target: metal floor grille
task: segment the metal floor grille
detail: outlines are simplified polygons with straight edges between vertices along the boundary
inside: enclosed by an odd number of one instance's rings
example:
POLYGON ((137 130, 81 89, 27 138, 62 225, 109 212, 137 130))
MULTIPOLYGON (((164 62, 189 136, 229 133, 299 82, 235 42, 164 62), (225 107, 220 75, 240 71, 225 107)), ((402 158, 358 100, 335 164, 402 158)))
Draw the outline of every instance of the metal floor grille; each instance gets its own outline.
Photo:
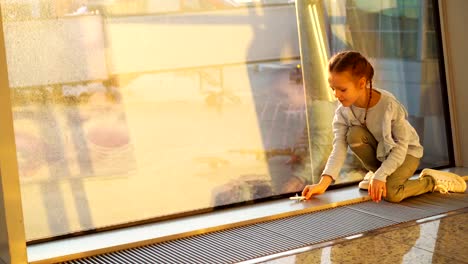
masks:
POLYGON ((99 264, 110 263, 114 264, 171 263, 234 263, 249 260, 340 238, 346 237, 372 230, 436 215, 468 207, 468 193, 444 195, 433 193, 408 199, 398 204, 393 204, 383 201, 378 204, 371 202, 365 202, 316 212, 293 216, 225 230, 159 243, 65 262, 67 264, 99 264))

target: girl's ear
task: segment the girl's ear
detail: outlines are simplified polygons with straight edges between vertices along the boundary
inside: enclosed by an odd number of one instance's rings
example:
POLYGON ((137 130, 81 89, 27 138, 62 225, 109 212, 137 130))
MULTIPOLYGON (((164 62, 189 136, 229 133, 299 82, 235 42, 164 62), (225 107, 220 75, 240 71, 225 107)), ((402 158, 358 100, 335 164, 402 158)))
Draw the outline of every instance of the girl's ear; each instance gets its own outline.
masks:
POLYGON ((364 88, 365 90, 367 83, 367 79, 365 77, 361 77, 359 80, 359 86, 360 88, 364 88))

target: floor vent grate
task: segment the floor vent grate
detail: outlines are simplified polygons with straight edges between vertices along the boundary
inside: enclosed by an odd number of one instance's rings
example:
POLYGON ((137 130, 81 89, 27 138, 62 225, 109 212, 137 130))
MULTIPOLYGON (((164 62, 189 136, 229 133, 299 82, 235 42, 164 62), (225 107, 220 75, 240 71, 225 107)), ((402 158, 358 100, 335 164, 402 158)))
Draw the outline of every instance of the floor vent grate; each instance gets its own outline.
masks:
POLYGON ((468 194, 457 194, 443 195, 432 193, 408 199, 398 204, 394 204, 383 201, 378 204, 371 202, 365 202, 322 211, 293 216, 225 230, 129 249, 65 262, 67 264, 99 264, 110 263, 114 264, 169 263, 235 263, 278 253, 319 243, 363 233, 368 231, 401 223, 420 219, 468 207, 468 194))

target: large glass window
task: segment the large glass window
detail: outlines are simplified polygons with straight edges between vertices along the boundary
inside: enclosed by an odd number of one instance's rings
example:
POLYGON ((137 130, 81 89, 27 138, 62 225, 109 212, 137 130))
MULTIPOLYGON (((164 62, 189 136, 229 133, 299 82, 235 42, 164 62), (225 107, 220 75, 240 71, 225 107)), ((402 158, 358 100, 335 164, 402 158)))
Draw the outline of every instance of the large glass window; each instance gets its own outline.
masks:
POLYGON ((2 6, 17 148, 27 239, 31 240, 186 213, 299 191, 310 176, 305 167, 292 158, 308 151, 304 98, 294 4, 280 3, 249 6, 244 3, 232 8, 202 8, 201 2, 225 2, 218 1, 134 1, 59 1, 30 1, 20 5, 16 2, 4 2, 2 6), (196 12, 185 8, 188 2, 199 2, 196 12), (176 12, 154 12, 166 8, 169 2, 176 12))
MULTIPOLYGON (((336 105, 324 80, 326 61, 332 53, 345 48, 357 49, 370 56, 376 67, 376 86, 391 91, 408 107, 412 124, 416 127, 426 148, 422 166, 440 166, 448 163, 435 36, 431 7, 426 1, 306 1, 296 1, 300 12, 296 13, 295 0, 250 1, 186 0, 182 1, 148 0, 143 1, 41 0, 19 1, 1 0, 1 4, 21 187, 27 239, 32 240, 206 211, 217 207, 253 201, 301 191, 305 184, 317 181, 331 150, 332 135, 331 122, 336 105)), ((360 181, 365 173, 356 158, 350 153, 337 183, 360 181)))

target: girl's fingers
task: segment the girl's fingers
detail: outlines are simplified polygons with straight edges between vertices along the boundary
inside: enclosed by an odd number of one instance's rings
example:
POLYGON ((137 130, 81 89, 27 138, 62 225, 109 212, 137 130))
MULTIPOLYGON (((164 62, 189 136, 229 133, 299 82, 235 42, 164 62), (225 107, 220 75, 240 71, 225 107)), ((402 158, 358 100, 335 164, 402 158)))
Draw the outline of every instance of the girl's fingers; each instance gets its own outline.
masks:
POLYGON ((379 184, 375 191, 376 195, 376 201, 379 202, 382 200, 382 197, 386 196, 386 187, 384 183, 384 185, 380 184, 379 184))
POLYGON ((373 185, 370 189, 371 189, 371 196, 372 200, 376 202, 379 201, 379 190, 377 186, 373 185))

